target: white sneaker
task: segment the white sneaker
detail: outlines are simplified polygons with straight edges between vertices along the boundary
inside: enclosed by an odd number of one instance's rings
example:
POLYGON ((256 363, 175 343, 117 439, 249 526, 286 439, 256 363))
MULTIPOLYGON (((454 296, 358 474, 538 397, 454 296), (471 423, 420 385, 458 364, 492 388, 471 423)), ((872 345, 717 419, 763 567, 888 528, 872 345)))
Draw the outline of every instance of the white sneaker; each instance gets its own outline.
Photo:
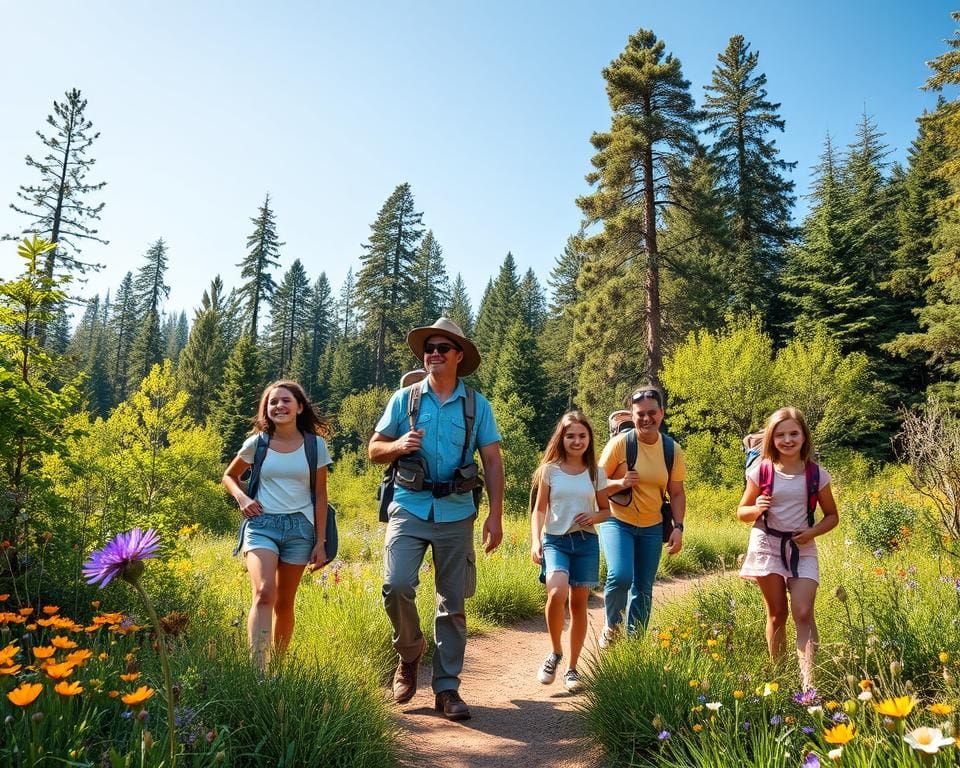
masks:
POLYGON ((607 650, 620 639, 620 632, 619 627, 612 628, 605 626, 600 634, 598 642, 600 650, 607 650))
POLYGON ((556 677, 558 665, 562 658, 562 654, 552 653, 546 657, 541 666, 539 671, 538 678, 541 683, 546 685, 553 683, 556 677))
POLYGON ((575 668, 570 668, 565 672, 563 679, 563 683, 566 690, 571 693, 576 693, 582 691, 582 683, 579 674, 575 668))

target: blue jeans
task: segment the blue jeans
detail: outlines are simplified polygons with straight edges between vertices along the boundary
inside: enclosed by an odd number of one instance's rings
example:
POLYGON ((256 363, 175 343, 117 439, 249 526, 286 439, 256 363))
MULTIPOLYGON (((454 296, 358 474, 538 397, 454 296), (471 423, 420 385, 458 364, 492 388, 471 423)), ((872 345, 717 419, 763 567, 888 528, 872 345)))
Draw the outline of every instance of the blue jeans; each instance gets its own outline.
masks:
POLYGON ((606 626, 612 629, 621 624, 626 610, 627 634, 647 627, 651 611, 653 587, 663 547, 661 523, 647 527, 638 527, 613 518, 597 526, 607 564, 607 575, 604 591, 606 626))

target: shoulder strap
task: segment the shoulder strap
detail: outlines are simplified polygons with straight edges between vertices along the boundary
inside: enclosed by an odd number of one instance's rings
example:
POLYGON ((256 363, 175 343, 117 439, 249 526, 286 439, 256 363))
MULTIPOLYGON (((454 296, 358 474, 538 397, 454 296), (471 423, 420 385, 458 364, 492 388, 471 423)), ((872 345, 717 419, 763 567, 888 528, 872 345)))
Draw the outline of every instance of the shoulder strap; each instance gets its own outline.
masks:
MULTIPOLYGON (((774 471, 773 462, 769 459, 762 459, 759 467, 758 486, 762 495, 771 496, 773 491, 774 475, 774 471)), ((764 525, 767 525, 767 512, 764 510, 763 517, 764 525)))
POLYGON ((303 433, 304 445, 308 466, 311 501, 315 507, 316 501, 316 478, 318 459, 317 435, 313 433, 303 433))
POLYGON ((661 433, 661 438, 665 463, 667 471, 667 482, 669 484, 674 464, 675 448, 675 443, 671 437, 665 433, 661 433))
POLYGON ((414 430, 418 416, 420 403, 422 392, 422 387, 419 382, 410 386, 408 394, 407 412, 410 431, 414 430))
POLYGON ((815 523, 815 514, 818 502, 818 498, 820 475, 819 466, 811 460, 808 460, 805 465, 805 475, 808 494, 807 513, 807 521, 809 527, 813 527, 815 523))
POLYGON ((247 495, 251 498, 255 498, 259 487, 261 469, 270 440, 270 434, 263 432, 259 433, 253 461, 251 465, 250 474, 247 483, 247 495))
POLYGON ((627 432, 626 443, 626 462, 628 470, 634 470, 636 464, 638 453, 637 437, 636 430, 634 429, 627 432))
POLYGON ((460 461, 460 466, 465 465, 468 452, 468 448, 472 443, 472 436, 476 413, 476 408, 475 391, 470 387, 465 385, 465 396, 462 403, 465 426, 465 436, 460 461))

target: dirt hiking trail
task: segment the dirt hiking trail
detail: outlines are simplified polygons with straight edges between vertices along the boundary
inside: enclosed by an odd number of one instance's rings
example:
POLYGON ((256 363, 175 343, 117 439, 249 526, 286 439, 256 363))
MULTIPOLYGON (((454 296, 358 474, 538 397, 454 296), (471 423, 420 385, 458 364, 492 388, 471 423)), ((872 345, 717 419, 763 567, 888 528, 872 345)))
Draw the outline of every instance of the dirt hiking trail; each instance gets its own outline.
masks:
MULTIPOLYGON (((401 764, 413 768, 547 768, 597 768, 602 760, 598 749, 583 737, 574 708, 580 696, 567 693, 561 684, 566 661, 561 663, 555 684, 543 685, 536 679, 539 666, 550 649, 542 615, 468 640, 460 693, 471 708, 473 718, 459 723, 449 722, 434 710, 429 665, 421 665, 417 693, 411 701, 397 708, 404 757, 401 764)), ((654 588, 654 611, 656 606, 691 590, 708 577, 659 581, 654 588)), ((584 661, 597 651, 597 638, 603 626, 602 598, 591 596, 589 611, 590 626, 583 655, 584 661)))

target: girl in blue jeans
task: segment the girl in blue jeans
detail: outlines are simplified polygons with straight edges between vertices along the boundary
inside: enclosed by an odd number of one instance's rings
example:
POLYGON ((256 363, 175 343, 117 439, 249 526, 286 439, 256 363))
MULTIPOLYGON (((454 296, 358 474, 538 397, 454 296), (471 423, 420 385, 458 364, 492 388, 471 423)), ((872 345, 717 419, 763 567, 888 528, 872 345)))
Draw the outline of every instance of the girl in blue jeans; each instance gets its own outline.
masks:
POLYGON ((539 669, 539 681, 544 684, 553 683, 563 654, 561 641, 566 603, 569 599, 571 620, 569 665, 564 677, 564 685, 569 692, 579 691, 580 681, 576 666, 587 632, 587 603, 590 589, 599 585, 599 545, 594 525, 607 519, 609 512, 605 489, 605 474, 597 465, 592 427, 582 411, 570 411, 561 418, 547 446, 541 463, 534 475, 537 491, 531 517, 531 559, 541 566, 541 578, 548 588, 545 616, 552 649, 539 669))

